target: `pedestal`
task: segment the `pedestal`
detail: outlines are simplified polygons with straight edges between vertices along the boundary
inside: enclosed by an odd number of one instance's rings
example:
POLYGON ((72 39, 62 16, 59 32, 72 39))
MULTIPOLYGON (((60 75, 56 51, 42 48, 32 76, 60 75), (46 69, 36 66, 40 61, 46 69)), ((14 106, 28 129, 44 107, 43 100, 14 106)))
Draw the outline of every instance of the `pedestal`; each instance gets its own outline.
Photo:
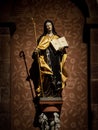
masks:
POLYGON ((61 107, 63 102, 61 97, 54 97, 56 98, 52 97, 43 97, 39 99, 39 103, 40 111, 39 119, 40 129, 43 130, 58 130, 60 127, 60 117, 61 107))

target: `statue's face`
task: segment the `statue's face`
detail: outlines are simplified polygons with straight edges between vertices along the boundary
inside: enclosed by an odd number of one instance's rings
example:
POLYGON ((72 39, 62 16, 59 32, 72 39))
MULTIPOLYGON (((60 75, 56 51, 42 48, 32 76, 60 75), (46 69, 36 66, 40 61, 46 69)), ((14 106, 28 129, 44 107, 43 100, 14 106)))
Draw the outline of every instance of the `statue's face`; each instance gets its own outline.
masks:
POLYGON ((52 31, 52 26, 51 22, 47 22, 46 25, 46 27, 48 31, 52 31))

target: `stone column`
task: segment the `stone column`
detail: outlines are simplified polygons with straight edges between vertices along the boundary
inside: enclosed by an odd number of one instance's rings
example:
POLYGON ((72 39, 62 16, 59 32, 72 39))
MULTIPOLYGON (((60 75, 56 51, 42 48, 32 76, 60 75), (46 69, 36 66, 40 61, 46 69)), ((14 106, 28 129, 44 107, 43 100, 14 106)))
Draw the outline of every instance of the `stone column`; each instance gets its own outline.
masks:
POLYGON ((10 23, 0 23, 0 130, 1 130, 5 129, 10 130, 10 41, 12 32, 10 26, 11 28, 10 24, 11 25, 10 23))

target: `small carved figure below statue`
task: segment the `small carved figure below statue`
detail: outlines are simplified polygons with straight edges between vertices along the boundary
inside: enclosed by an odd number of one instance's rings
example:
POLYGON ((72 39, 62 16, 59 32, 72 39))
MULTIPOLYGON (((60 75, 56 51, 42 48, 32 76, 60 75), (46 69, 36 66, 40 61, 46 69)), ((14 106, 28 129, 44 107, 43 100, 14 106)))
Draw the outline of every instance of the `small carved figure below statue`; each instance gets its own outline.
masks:
MULTIPOLYGON (((58 39, 61 37, 56 33, 53 22, 49 20, 46 20, 44 24, 44 31, 43 33, 38 40, 38 42, 37 46, 32 55, 32 57, 34 61, 30 70, 30 77, 33 81, 36 93, 38 97, 61 97, 61 93, 63 88, 64 88, 67 77, 65 70, 64 64, 67 56, 65 48, 66 48, 66 44, 64 47, 57 49, 56 51, 52 44, 52 40, 57 39, 58 39)), ((59 45, 59 41, 57 44, 59 45)))
POLYGON ((52 121, 49 121, 49 120, 45 113, 41 113, 39 116, 39 121, 41 130, 59 130, 60 128, 60 117, 58 113, 56 112, 53 113, 53 117, 52 121))
POLYGON ((49 130, 49 125, 47 116, 43 113, 41 113, 39 117, 39 122, 41 125, 40 126, 42 130, 49 130))
POLYGON ((51 120, 50 127, 51 125, 51 130, 59 130, 60 126, 60 117, 58 113, 54 112, 53 116, 54 114, 54 118, 52 122, 51 120))

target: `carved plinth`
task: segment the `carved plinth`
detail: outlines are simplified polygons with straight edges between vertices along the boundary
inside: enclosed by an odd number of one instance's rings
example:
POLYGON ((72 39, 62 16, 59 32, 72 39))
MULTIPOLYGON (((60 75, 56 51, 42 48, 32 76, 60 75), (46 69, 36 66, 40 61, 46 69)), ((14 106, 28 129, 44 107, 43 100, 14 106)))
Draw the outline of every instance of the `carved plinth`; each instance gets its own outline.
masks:
POLYGON ((50 98, 44 97, 46 98, 42 97, 44 98, 40 98, 39 102, 41 109, 42 112, 60 112, 61 111, 61 107, 63 102, 61 97, 55 97, 57 98, 49 97, 50 98))

